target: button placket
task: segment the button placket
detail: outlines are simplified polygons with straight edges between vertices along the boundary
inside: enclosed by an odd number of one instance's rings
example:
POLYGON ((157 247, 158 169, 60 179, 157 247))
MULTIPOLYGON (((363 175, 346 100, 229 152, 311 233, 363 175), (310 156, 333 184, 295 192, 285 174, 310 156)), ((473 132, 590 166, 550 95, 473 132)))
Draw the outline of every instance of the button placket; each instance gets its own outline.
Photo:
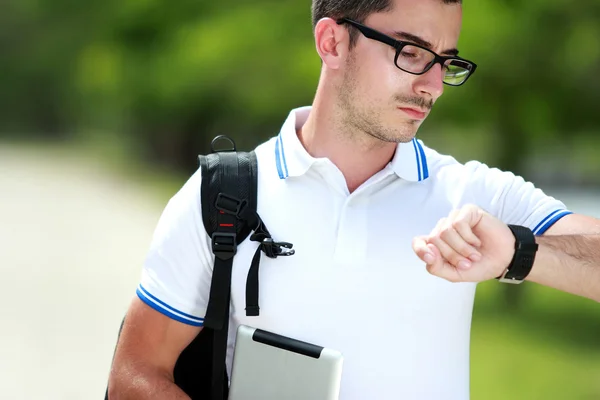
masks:
POLYGON ((340 211, 339 223, 336 246, 334 256, 335 262, 346 264, 354 264, 361 263, 366 259, 367 241, 366 239, 367 231, 366 211, 360 197, 350 195, 346 200, 340 211))

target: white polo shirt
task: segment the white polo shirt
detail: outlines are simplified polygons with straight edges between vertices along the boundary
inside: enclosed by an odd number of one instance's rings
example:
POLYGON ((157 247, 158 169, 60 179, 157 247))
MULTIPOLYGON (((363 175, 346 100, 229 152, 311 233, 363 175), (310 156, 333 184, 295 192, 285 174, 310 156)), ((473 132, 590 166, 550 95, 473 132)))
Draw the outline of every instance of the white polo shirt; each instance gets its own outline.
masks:
MULTIPOLYGON (((245 317, 245 289, 247 274, 257 243, 247 240, 241 244, 234 259, 228 366, 230 372, 236 329, 241 323, 341 351, 344 355, 343 377, 340 399, 357 399, 469 399, 470 328, 476 283, 451 283, 429 274, 411 248, 412 237, 429 233, 439 220, 455 209, 469 203, 476 204, 507 223, 525 225, 540 235, 560 218, 570 213, 564 205, 513 174, 497 170, 475 161, 462 165, 451 157, 439 154, 417 140, 398 145, 393 161, 350 195, 340 169, 327 159, 315 159, 306 152, 296 135, 296 130, 307 120, 310 107, 292 110, 279 135, 256 148, 258 164, 258 211, 275 240, 292 242, 297 253, 290 257, 262 258, 260 269, 260 317, 245 317)), ((158 224, 137 292, 141 299, 155 309, 179 321, 193 325, 201 326, 208 302, 213 260, 209 238, 202 223, 200 199, 201 178, 199 169, 169 202, 158 224)))

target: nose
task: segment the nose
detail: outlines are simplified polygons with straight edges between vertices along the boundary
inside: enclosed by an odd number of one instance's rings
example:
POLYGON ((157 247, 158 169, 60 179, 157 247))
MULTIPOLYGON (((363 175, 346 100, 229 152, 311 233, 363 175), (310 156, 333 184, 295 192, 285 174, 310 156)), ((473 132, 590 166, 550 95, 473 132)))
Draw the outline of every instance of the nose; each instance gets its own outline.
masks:
POLYGON ((414 89, 417 94, 421 95, 425 95, 435 101, 442 95, 444 90, 442 66, 438 63, 436 63, 427 72, 422 75, 417 76, 417 78, 414 83, 414 89))

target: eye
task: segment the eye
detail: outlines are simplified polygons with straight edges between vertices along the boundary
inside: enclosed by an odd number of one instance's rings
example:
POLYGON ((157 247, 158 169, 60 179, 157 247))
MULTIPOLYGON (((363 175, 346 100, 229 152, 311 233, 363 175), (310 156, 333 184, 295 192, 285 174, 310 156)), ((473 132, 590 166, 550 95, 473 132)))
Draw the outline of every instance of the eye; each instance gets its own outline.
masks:
POLYGON ((400 56, 407 58, 414 58, 418 57, 418 53, 413 47, 409 46, 405 46, 400 53, 400 56))

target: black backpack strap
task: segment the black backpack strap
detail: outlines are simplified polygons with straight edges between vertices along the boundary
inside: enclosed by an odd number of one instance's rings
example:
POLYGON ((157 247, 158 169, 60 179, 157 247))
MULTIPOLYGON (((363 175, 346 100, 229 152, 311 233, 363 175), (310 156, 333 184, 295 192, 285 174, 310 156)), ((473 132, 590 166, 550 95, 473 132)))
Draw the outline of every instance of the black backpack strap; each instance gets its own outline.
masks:
POLYGON ((225 398, 224 393, 226 375, 225 366, 229 321, 230 293, 233 258, 237 251, 237 245, 247 238, 252 229, 251 222, 241 217, 242 210, 249 215, 256 215, 257 166, 255 153, 236 152, 234 147, 234 151, 219 152, 199 157, 202 176, 201 196, 202 200, 202 212, 205 229, 211 239, 212 250, 215 256, 208 307, 203 326, 213 330, 213 353, 211 395, 212 400, 221 400, 225 398))
POLYGON ((296 250, 292 250, 293 244, 286 242, 275 242, 272 238, 267 228, 258 215, 256 215, 257 222, 255 226, 254 233, 249 240, 259 242, 260 244, 255 253, 249 270, 246 285, 246 316, 259 316, 259 265, 262 252, 270 258, 275 258, 279 256, 290 256, 294 254, 296 250))
POLYGON ((237 152, 233 140, 219 135, 212 143, 213 153, 206 156, 199 156, 202 176, 201 196, 203 221, 206 231, 211 238, 211 244, 215 259, 208 306, 204 321, 204 327, 213 330, 211 400, 222 400, 227 387, 225 366, 229 323, 229 314, 231 295, 231 282, 233 259, 237 251, 237 246, 253 232, 251 240, 260 243, 253 258, 248 274, 246 289, 246 316, 259 316, 258 296, 259 290, 259 267, 261 252, 272 258, 294 254, 293 244, 285 242, 275 242, 257 212, 257 161, 255 152, 237 152), (215 152, 214 147, 215 140, 227 138, 233 145, 233 150, 215 152))

